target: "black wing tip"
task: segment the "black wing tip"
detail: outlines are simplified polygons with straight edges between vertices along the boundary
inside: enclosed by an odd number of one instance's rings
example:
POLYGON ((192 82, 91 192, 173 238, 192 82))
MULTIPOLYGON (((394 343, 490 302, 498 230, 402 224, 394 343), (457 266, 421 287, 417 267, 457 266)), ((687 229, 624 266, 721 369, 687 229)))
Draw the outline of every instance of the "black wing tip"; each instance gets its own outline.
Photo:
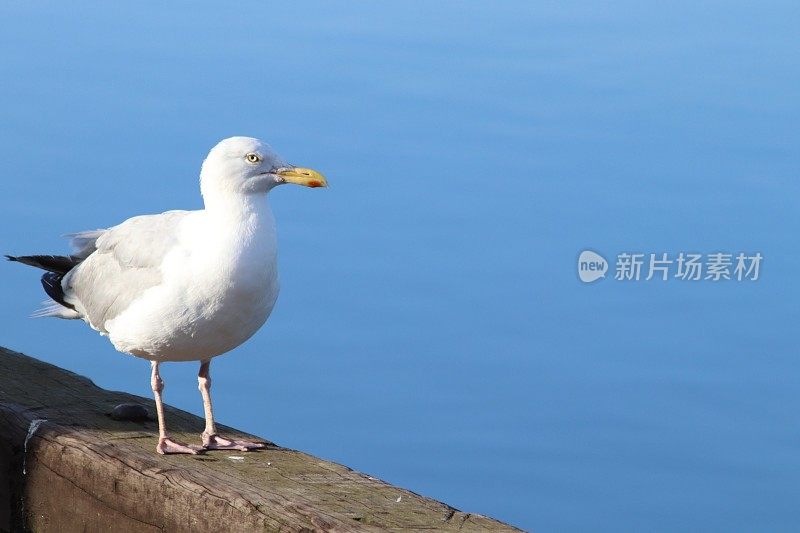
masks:
POLYGON ((5 255, 9 260, 19 262, 26 265, 42 269, 47 271, 65 274, 80 263, 83 260, 71 255, 69 256, 43 255, 17 256, 5 255))
POLYGON ((61 285, 61 282, 64 276, 64 273, 48 272, 42 276, 41 281, 43 288, 48 296, 61 305, 74 310, 74 306, 65 301, 63 289, 61 285))

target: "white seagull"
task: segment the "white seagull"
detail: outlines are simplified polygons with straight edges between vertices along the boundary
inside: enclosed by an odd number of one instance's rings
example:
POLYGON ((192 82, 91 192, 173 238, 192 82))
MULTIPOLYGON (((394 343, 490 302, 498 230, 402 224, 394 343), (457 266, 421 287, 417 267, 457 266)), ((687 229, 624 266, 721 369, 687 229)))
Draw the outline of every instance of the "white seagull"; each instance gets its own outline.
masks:
POLYGON ((213 357, 226 353, 246 341, 267 321, 278 296, 276 225, 266 197, 276 185, 290 183, 312 187, 326 187, 326 179, 317 171, 290 165, 263 142, 251 137, 232 137, 219 142, 209 153, 201 168, 200 185, 205 209, 194 211, 175 211, 133 217, 112 228, 71 234, 74 253, 68 256, 36 255, 7 258, 46 270, 41 282, 50 299, 36 315, 83 320, 110 340, 117 350, 152 361, 151 384, 155 399, 159 427, 158 454, 182 453, 195 454, 204 449, 235 449, 245 451, 264 446, 258 443, 224 438, 216 433, 210 396, 210 362, 213 357), (202 447, 173 441, 166 431, 162 398, 164 385, 159 373, 159 363, 167 361, 200 361, 198 380, 204 406, 205 428, 202 434, 202 447))

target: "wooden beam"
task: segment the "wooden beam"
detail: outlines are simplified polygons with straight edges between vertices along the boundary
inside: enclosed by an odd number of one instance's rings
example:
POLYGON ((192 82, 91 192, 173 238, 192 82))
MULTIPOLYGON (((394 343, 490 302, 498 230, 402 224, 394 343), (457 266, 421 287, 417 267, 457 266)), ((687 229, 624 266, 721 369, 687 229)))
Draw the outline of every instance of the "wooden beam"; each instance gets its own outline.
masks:
MULTIPOLYGON (((124 393, 103 390, 84 377, 0 347, 0 531, 123 531, 127 532, 184 531, 379 531, 386 530, 519 531, 513 527, 477 514, 461 512, 449 506, 336 464, 270 443, 266 450, 246 453, 219 451, 196 456, 160 456, 155 453, 157 426, 152 420, 137 422, 113 420, 109 415, 117 404, 128 402, 140 404, 155 412, 152 400, 124 393)), ((190 413, 167 407, 170 430, 177 439, 196 442, 204 421, 190 413)), ((253 440, 252 436, 225 427, 226 434, 253 440)))

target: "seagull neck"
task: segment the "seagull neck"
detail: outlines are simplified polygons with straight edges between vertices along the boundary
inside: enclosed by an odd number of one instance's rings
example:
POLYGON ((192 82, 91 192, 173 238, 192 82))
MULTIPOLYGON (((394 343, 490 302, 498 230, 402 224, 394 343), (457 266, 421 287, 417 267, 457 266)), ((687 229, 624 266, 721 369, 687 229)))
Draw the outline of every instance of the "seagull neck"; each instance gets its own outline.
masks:
POLYGON ((208 197, 204 198, 205 202, 205 211, 215 219, 228 222, 245 221, 261 218, 263 216, 268 216, 271 212, 267 201, 263 194, 237 194, 235 195, 221 195, 208 197))

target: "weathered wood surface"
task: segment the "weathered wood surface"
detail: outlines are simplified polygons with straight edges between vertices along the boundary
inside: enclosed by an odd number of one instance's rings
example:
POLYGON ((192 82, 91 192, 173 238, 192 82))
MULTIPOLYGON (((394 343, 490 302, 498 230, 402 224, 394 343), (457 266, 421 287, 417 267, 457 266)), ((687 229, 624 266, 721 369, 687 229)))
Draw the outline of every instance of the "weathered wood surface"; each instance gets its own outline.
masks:
MULTIPOLYGON (((238 531, 362 531, 405 530, 519 531, 512 527, 480 515, 463 512, 331 462, 271 444, 264 450, 246 453, 216 451, 197 456, 159 456, 154 452, 157 430, 156 423, 113 421, 108 415, 119 402, 138 402, 154 413, 153 401, 125 393, 105 391, 81 376, 0 347, 0 531, 117 531, 132 532, 177 531, 212 532, 238 531)), ((167 406, 168 424, 175 438, 195 442, 204 424, 199 417, 167 406)), ((225 427, 226 434, 253 439, 248 435, 225 427)))

